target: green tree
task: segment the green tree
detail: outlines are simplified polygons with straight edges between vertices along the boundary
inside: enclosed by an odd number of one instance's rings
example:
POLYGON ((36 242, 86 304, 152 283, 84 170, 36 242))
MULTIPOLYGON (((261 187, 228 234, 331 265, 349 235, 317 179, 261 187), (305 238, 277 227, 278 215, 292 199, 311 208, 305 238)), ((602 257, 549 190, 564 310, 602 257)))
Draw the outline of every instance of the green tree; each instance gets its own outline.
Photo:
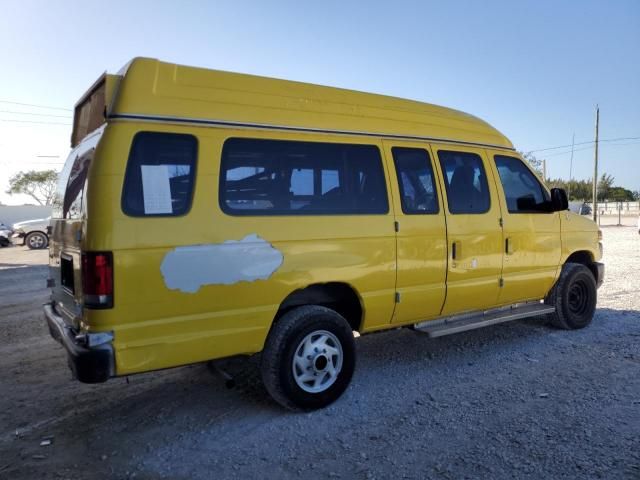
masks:
POLYGON ((41 205, 51 205, 53 201, 56 189, 58 174, 55 170, 49 170, 39 171, 31 170, 29 171, 22 171, 12 176, 9 180, 9 188, 5 193, 12 194, 24 194, 28 195, 41 205))
POLYGON ((608 200, 621 201, 634 201, 634 196, 633 192, 629 190, 622 187, 617 187, 615 186, 610 188, 608 200))
POLYGON ((530 165, 535 171, 541 179, 545 180, 547 179, 543 179, 543 160, 537 158, 531 153, 519 152, 522 156, 530 165))
POLYGON ((561 179, 549 179, 546 184, 551 188, 562 188, 566 190, 570 201, 590 201, 592 197, 592 183, 590 179, 584 180, 574 180, 568 181, 561 179))
POLYGON ((611 194, 611 190, 614 185, 614 176, 604 173, 603 173, 598 183, 598 200, 601 201, 608 200, 611 194))

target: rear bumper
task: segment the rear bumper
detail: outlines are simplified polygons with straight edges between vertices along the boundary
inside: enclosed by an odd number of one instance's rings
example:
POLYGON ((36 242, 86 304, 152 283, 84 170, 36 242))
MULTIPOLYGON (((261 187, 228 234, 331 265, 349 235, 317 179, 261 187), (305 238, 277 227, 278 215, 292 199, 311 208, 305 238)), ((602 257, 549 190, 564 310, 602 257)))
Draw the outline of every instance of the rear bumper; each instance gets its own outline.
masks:
POLYGON ((63 318, 57 314, 51 304, 46 304, 44 308, 45 316, 51 336, 63 346, 67 352, 69 365, 74 375, 82 383, 97 383, 104 382, 115 375, 115 369, 114 352, 111 343, 106 343, 90 348, 81 343, 77 338, 77 334, 65 323, 63 318))
POLYGON ((597 272, 596 285, 598 289, 602 284, 604 280, 605 271, 605 267, 604 263, 594 262, 597 272))

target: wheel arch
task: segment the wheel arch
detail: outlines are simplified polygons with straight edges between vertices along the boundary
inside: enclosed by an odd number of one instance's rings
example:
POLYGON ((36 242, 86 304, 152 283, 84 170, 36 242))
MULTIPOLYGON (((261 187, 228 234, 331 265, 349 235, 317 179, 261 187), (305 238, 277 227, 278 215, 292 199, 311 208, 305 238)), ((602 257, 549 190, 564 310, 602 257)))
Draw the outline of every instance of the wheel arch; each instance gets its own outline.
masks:
POLYGON ((567 258, 564 263, 574 263, 581 264, 588 267, 597 282, 599 280, 598 275, 598 271, 593 253, 587 250, 580 250, 571 253, 567 258))
POLYGON ((281 302, 273 322, 276 323, 280 317, 293 308, 306 305, 322 305, 335 311, 345 318, 353 330, 359 331, 362 325, 364 311, 361 298, 356 289, 350 284, 342 282, 315 283, 293 291, 281 302))
POLYGON ((43 235, 48 238, 48 236, 46 232, 39 230, 32 230, 26 233, 25 234, 25 239, 29 234, 39 233, 43 235))

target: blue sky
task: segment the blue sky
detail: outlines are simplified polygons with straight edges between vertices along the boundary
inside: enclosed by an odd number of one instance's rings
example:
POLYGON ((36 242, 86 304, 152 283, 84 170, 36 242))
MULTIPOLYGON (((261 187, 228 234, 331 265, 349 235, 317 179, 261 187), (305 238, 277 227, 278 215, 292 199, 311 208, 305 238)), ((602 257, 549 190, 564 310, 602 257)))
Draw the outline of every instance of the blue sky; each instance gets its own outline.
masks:
MULTIPOLYGON (((640 1, 557 1, 343 2, 327 0, 321 2, 169 1, 76 1, 58 2, 5 0, 0 23, 0 65, 0 100, 69 108, 103 71, 115 72, 134 56, 148 56, 179 63, 291 79, 404 97, 459 109, 483 118, 505 133, 520 151, 570 144, 573 133, 577 142, 591 141, 594 134, 594 107, 597 102, 601 110, 600 139, 640 137, 640 1)), ((69 125, 20 123, 14 120, 69 123, 67 111, 0 103, 0 126, 0 201, 13 204, 22 199, 4 195, 8 176, 19 169, 57 167, 69 150, 69 125), (25 113, 63 115, 48 118, 25 113)), ((600 152, 600 170, 613 174, 618 185, 640 191, 640 139, 603 143, 600 152)), ((546 158, 550 177, 569 176, 569 148, 538 153, 546 158)), ((574 161, 574 178, 592 176, 593 147, 577 146, 574 161)))

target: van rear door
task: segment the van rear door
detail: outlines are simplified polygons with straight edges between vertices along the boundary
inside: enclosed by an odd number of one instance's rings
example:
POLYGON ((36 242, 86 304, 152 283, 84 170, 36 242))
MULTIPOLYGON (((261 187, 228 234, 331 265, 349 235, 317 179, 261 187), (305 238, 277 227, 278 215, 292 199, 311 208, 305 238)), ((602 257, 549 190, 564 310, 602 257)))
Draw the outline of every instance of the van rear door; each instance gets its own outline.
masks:
POLYGON ((104 131, 104 126, 88 136, 72 150, 60 174, 51 221, 50 250, 49 254, 50 280, 52 291, 51 299, 58 314, 70 325, 78 329, 82 314, 82 306, 81 247, 85 222, 87 184, 87 174, 97 146, 104 131))
POLYGON ((438 189, 432 157, 428 145, 413 142, 397 141, 384 141, 385 155, 388 161, 397 225, 397 273, 396 290, 401 297, 395 307, 393 323, 417 322, 437 317, 440 313, 445 299, 446 287, 447 257, 447 244, 445 215, 438 189))

